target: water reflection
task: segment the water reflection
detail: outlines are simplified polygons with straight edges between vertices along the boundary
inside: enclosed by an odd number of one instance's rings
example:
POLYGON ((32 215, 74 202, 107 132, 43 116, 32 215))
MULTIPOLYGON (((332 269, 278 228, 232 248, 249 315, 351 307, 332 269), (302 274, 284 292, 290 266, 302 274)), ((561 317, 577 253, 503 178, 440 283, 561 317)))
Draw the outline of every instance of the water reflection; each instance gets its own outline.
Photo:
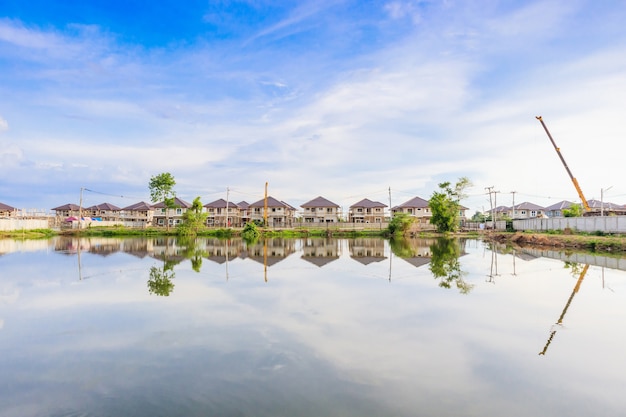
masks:
POLYGON ((571 268, 573 274, 579 275, 579 277, 562 311, 560 316, 557 321, 552 327, 550 334, 546 343, 543 349, 538 355, 545 355, 558 329, 562 328, 564 318, 570 305, 573 301, 574 297, 578 292, 582 283, 582 282, 586 275, 589 268, 589 263, 582 266, 579 264, 566 262, 565 265, 566 268, 571 268))
POLYGON ((17 250, 0 257, 0 369, 0 415, 262 415, 415 416, 468 415, 622 416, 626 401, 620 393, 626 379, 620 367, 626 340, 620 329, 626 319, 626 272, 601 266, 613 262, 596 258, 597 267, 568 258, 563 260, 462 239, 413 239, 405 240, 316 238, 246 241, 238 239, 72 239, 64 237, 34 251, 17 250), (76 280, 76 262, 79 256, 86 276, 94 279, 76 280))

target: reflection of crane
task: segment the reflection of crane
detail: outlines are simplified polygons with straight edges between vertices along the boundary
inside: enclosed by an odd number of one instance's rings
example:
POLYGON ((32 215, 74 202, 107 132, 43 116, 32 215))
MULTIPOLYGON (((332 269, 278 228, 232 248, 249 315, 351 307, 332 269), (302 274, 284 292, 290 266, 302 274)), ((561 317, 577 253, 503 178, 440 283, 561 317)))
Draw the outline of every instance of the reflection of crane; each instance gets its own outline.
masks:
MULTIPOLYGON (((556 324, 555 325, 561 326, 565 315, 573 299, 575 294, 578 292, 582 282, 589 268, 589 264, 586 264, 581 272, 578 280, 556 324)), ((539 354, 544 356, 557 330, 552 330, 546 344, 543 349, 539 354)))
POLYGON ((548 136, 554 147, 559 157, 571 179, 582 202, 584 208, 586 212, 590 212, 591 209, 576 179, 571 172, 560 151, 552 137, 550 133, 541 116, 535 116, 541 123, 548 136))

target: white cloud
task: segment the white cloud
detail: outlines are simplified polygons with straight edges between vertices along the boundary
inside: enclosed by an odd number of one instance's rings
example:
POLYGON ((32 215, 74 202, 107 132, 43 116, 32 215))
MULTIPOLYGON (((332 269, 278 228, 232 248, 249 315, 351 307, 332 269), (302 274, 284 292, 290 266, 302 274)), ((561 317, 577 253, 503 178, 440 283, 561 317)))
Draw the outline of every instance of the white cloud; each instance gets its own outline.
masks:
POLYGON ((8 130, 9 128, 8 122, 0 116, 0 132, 8 130))

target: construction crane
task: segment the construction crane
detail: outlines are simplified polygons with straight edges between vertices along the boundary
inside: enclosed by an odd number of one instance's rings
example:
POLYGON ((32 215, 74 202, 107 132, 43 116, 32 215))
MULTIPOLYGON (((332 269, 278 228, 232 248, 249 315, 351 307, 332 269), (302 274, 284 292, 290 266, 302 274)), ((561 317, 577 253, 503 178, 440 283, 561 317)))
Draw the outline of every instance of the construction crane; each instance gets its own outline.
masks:
POLYGON ((563 320, 568 309, 575 295, 579 290, 583 280, 589 268, 589 264, 585 264, 580 274, 576 284, 561 314, 559 318, 555 324, 543 349, 538 355, 545 355, 549 346, 553 339, 555 335, 558 328, 562 327, 563 320))
POLYGON ((552 144, 565 168, 571 179, 581 200, 582 204, 584 208, 585 212, 590 213, 591 209, 576 179, 573 175, 563 157, 560 151, 560 149, 556 144, 543 120, 541 116, 535 116, 540 121, 552 144))

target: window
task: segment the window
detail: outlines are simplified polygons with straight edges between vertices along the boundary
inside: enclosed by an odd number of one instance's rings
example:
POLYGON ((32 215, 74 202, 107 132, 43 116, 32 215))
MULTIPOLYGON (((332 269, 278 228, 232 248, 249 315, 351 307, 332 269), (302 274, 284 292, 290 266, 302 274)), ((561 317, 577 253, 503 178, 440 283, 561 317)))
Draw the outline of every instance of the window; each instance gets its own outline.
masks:
POLYGON ((177 208, 176 210, 176 214, 179 215, 183 214, 182 213, 182 209, 181 208, 177 208))

